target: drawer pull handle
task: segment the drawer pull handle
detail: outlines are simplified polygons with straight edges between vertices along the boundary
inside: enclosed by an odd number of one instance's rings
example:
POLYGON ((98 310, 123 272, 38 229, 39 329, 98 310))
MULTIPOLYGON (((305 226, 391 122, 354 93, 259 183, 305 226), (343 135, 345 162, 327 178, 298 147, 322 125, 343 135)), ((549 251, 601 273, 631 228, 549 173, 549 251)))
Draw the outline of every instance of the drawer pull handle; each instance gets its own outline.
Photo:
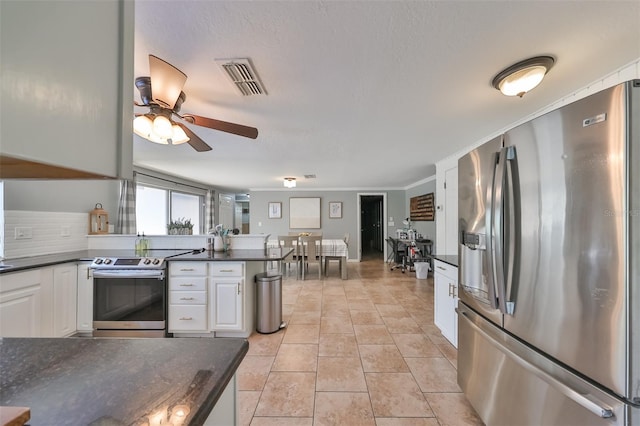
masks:
POLYGON ((192 297, 184 297, 180 298, 180 300, 194 300, 194 298, 192 297))
POLYGON ((220 270, 220 272, 234 272, 234 270, 232 269, 224 269, 220 270))
POLYGON ((193 320, 193 318, 191 317, 182 317, 180 318, 179 319, 179 320, 186 321, 193 320))
POLYGON ((192 268, 183 268, 179 270, 182 272, 187 272, 194 271, 194 269, 192 268))
POLYGON ((440 266, 437 266, 437 268, 442 270, 446 270, 447 269, 440 266))
POLYGON ((193 284, 180 284, 180 286, 185 287, 190 287, 195 285, 193 284))

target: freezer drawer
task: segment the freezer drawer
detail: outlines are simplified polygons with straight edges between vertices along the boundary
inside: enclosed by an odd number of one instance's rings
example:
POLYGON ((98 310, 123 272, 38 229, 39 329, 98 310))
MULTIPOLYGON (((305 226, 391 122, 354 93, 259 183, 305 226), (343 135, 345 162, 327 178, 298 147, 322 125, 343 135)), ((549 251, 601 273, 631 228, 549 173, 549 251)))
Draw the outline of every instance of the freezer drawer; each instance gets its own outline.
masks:
POLYGON ((546 358, 496 327, 460 302, 459 310, 458 383, 469 401, 487 425, 525 425, 538 426, 599 425, 618 426, 637 425, 639 408, 634 409, 546 358), (631 414, 635 417, 632 424, 631 414))

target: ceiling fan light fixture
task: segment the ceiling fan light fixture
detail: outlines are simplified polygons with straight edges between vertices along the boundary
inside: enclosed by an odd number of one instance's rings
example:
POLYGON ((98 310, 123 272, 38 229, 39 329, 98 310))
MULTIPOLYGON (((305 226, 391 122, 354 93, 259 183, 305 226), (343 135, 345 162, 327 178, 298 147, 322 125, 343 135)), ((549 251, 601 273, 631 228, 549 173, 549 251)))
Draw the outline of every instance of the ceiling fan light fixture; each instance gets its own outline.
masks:
POLYGON ((292 177, 285 177, 284 180, 284 187, 288 188, 292 188, 296 187, 296 178, 292 177))
POLYGON ((171 121, 166 117, 162 115, 157 115, 153 121, 153 131, 160 137, 166 139, 171 138, 173 133, 171 121))
POLYGON ((150 79, 153 83, 152 93, 153 101, 166 108, 173 109, 176 102, 180 96, 183 87, 187 79, 186 74, 167 62, 153 55, 149 55, 150 71, 150 79))
POLYGON ((541 83, 547 72, 551 69, 555 62, 554 58, 549 56, 538 56, 521 61, 507 68, 496 75, 492 81, 492 86, 507 96, 517 96, 521 97, 541 83))
POLYGON ((190 139, 179 125, 173 123, 172 130, 171 144, 176 145, 184 143, 189 141, 190 139))
POLYGON ((133 129, 136 134, 144 138, 148 138, 153 131, 153 122, 148 116, 144 115, 140 115, 133 120, 133 129))

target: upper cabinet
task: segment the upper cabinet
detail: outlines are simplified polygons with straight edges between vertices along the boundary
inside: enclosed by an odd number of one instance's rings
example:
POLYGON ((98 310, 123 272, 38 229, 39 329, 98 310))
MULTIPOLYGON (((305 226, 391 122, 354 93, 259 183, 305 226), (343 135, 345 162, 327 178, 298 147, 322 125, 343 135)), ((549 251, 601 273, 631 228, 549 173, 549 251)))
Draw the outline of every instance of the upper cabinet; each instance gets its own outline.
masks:
POLYGON ((125 0, 85 1, 0 1, 0 67, 1 75, 0 112, 2 125, 0 129, 0 178, 52 178, 95 177, 132 178, 133 134, 132 130, 133 94, 134 2, 125 0))

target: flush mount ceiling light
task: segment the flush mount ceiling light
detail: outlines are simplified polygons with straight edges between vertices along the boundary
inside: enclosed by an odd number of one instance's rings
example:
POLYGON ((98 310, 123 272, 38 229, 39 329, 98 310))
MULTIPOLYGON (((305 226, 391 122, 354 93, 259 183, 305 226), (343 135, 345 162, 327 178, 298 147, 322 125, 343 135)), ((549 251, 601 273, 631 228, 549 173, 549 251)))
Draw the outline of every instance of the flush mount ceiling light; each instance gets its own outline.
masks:
POLYGON ((284 187, 288 188, 292 188, 296 187, 296 178, 292 177, 285 177, 284 180, 284 187))
POLYGON ((507 96, 517 96, 521 97, 526 93, 540 84, 546 74, 554 64, 554 58, 549 56, 539 56, 521 61, 507 68, 496 75, 492 81, 492 86, 500 91, 507 96))

